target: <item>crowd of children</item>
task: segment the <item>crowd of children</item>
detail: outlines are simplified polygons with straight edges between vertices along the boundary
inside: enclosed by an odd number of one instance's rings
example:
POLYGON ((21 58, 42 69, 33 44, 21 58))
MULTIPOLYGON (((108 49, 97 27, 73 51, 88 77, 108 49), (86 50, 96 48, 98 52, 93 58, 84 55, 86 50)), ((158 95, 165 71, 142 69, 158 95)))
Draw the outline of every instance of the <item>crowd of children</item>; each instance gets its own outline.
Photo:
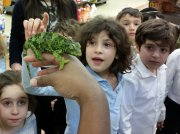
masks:
MULTIPOLYGON (((4 42, 0 41, 0 71, 5 73, 0 73, 0 133, 5 134, 25 134, 23 133, 37 134, 36 118, 31 107, 34 102, 31 96, 64 96, 66 108, 66 127, 64 132, 56 132, 55 134, 65 133, 66 134, 88 133, 135 134, 173 134, 180 133, 180 129, 179 125, 180 121, 179 113, 180 103, 179 81, 180 77, 179 73, 180 53, 179 49, 176 49, 176 43, 180 34, 180 27, 170 23, 163 19, 163 15, 154 9, 150 8, 139 11, 138 9, 127 7, 120 11, 115 18, 106 18, 102 16, 96 16, 81 26, 73 19, 62 21, 52 27, 53 32, 57 32, 63 35, 78 41, 81 45, 82 56, 77 59, 72 56, 63 56, 72 61, 66 65, 64 69, 60 71, 56 67, 58 63, 51 54, 43 54, 43 61, 36 60, 32 52, 29 52, 27 57, 22 57, 22 68, 21 73, 18 71, 6 71, 5 60, 7 53, 4 42), (41 66, 54 65, 48 68, 41 70, 41 66), (34 79, 30 80, 28 69, 30 69, 30 72, 34 79), (27 62, 31 63, 29 68, 27 68, 27 62), (77 88, 77 92, 73 90, 77 88), (95 104, 96 100, 99 103, 95 104), (87 101, 88 106, 85 105, 87 101), (102 115, 100 112, 104 111, 102 115)), ((48 28, 49 15, 45 12, 42 20, 30 18, 24 21, 24 34, 26 40, 35 34, 44 31, 48 28)), ((52 108, 54 111, 54 104, 58 100, 52 101, 52 108)))

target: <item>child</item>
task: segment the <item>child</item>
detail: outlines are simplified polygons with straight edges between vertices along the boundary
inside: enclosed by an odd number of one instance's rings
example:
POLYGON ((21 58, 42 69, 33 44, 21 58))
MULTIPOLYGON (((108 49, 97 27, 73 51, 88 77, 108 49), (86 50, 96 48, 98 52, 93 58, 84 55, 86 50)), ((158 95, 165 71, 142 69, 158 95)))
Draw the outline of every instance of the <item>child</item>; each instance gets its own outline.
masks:
POLYGON ((0 74, 0 122, 0 133, 3 134, 37 134, 36 125, 36 119, 33 113, 34 109, 34 105, 35 103, 31 95, 25 93, 21 84, 21 75, 19 71, 7 71, 5 72, 0 74))
MULTIPOLYGON (((82 45, 82 55, 81 59, 87 69, 95 78, 101 86, 106 95, 109 105, 110 112, 111 128, 111 133, 116 134, 119 127, 119 105, 118 94, 121 90, 122 73, 123 73, 128 69, 130 69, 131 60, 130 53, 130 44, 126 33, 124 29, 117 23, 112 19, 106 19, 102 17, 97 17, 83 25, 82 30, 79 35, 78 39, 82 45)), ((76 134, 79 122, 80 116, 80 112, 79 105, 74 101, 65 98, 66 105, 67 111, 67 127, 65 133, 76 134)), ((24 61, 23 64, 23 84, 28 93, 39 95, 58 95, 53 88, 46 87, 42 88, 37 88, 35 89, 30 86, 29 82, 29 78, 26 66, 24 61)), ((31 68, 32 76, 36 76, 37 68, 31 68)))
POLYGON ((136 56, 135 41, 135 34, 137 29, 140 25, 142 22, 142 16, 141 12, 137 9, 129 7, 128 8, 124 8, 121 12, 120 11, 116 17, 116 19, 119 23, 121 25, 124 27, 132 43, 132 50, 133 60, 136 56))
POLYGON ((177 49, 171 53, 168 58, 166 64, 168 68, 167 69, 167 85, 168 95, 165 101, 166 111, 166 118, 164 122, 164 128, 163 128, 157 132, 155 133, 158 134, 175 134, 180 133, 180 114, 179 116, 180 110, 180 90, 179 92, 180 85, 179 80, 180 82, 180 49, 177 49))
POLYGON ((112 20, 110 19, 104 19, 102 16, 94 18, 94 19, 83 26, 79 36, 80 37, 79 41, 81 45, 82 49, 82 53, 81 60, 82 62, 86 67, 89 71, 95 78, 101 86, 105 93, 108 100, 110 113, 111 129, 111 134, 115 134, 117 133, 119 118, 118 95, 117 94, 122 90, 121 88, 122 74, 128 69, 129 69, 131 61, 130 56, 130 43, 128 42, 128 38, 123 28, 112 20))
POLYGON ((8 65, 9 59, 8 61, 7 47, 3 36, 1 34, 0 37, 0 73, 1 73, 7 70, 8 68, 9 70, 9 63, 8 65))
POLYGON ((173 34, 171 33, 170 26, 166 21, 159 19, 152 19, 141 24, 138 28, 136 32, 136 38, 135 36, 136 46, 139 54, 133 63, 132 68, 132 72, 124 75, 123 88, 126 90, 122 90, 121 98, 120 113, 120 125, 119 134, 154 134, 155 132, 157 122, 163 122, 164 118, 163 115, 163 111, 161 111, 164 107, 163 103, 167 93, 166 88, 166 67, 164 63, 166 62, 168 55, 172 52, 175 47, 175 40, 173 34))

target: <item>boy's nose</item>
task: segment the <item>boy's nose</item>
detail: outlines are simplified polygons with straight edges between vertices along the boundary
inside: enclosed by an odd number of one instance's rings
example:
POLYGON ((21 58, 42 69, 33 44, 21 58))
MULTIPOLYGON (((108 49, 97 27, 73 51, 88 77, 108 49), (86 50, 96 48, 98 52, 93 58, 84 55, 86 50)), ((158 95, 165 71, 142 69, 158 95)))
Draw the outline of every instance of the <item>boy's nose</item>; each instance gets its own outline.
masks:
POLYGON ((135 28, 134 24, 130 24, 129 28, 130 26, 130 30, 134 30, 135 28))
POLYGON ((160 57, 160 51, 159 50, 155 50, 153 53, 153 57, 160 57))

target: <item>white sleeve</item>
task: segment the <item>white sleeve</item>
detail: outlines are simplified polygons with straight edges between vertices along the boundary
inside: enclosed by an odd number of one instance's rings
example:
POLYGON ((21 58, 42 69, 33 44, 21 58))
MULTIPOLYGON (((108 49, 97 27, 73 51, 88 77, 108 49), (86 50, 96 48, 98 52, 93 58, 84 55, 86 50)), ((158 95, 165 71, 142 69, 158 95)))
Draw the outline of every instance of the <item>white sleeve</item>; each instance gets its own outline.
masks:
MULTIPOLYGON (((42 87, 32 87, 30 84, 30 78, 27 67, 27 63, 23 60, 23 56, 22 58, 22 83, 25 91, 30 94, 42 96, 60 96, 60 95, 52 86, 42 87)), ((41 68, 37 68, 33 67, 29 62, 29 67, 30 73, 32 77, 35 77, 37 73, 40 69, 41 68)))
POLYGON ((178 63, 178 58, 177 60, 178 56, 175 55, 177 54, 172 52, 169 56, 166 63, 167 67, 167 75, 166 79, 167 87, 167 91, 171 90, 173 83, 175 74, 176 74, 178 63))

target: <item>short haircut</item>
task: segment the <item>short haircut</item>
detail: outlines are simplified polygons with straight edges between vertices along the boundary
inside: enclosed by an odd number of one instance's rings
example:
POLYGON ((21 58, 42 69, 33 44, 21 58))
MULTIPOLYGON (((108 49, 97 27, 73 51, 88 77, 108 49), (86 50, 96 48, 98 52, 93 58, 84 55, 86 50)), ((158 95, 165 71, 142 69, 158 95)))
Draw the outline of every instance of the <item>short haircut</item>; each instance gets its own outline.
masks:
POLYGON ((174 50, 175 46, 175 38, 173 33, 172 32, 172 28, 170 24, 166 21, 161 19, 152 19, 142 23, 138 28, 136 32, 135 39, 135 41, 139 47, 140 49, 142 45, 147 39, 153 41, 161 41, 161 46, 169 47, 171 53, 174 50))
POLYGON ((141 22, 142 20, 142 14, 138 9, 130 7, 129 7, 122 9, 118 14, 116 17, 117 22, 118 21, 123 17, 128 14, 131 16, 139 18, 141 18, 141 22))

